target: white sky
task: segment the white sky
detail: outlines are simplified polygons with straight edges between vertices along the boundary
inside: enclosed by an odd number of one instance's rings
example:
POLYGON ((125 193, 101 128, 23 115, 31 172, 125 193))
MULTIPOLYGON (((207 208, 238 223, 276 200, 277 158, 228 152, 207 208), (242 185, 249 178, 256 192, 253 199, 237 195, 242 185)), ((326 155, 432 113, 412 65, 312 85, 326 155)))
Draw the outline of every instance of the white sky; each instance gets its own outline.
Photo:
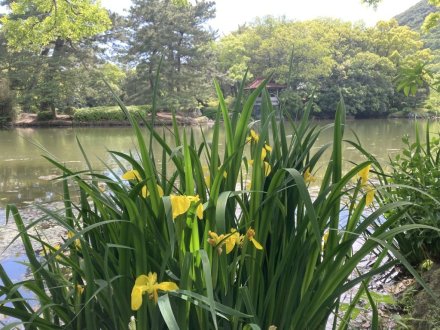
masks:
MULTIPOLYGON (((262 17, 267 15, 271 15, 276 17, 285 16, 289 19, 300 20, 305 20, 320 17, 330 17, 339 18, 346 21, 358 21, 362 20, 368 25, 374 25, 377 21, 389 19, 407 9, 418 2, 420 0, 383 0, 376 10, 361 4, 359 0, 268 0, 216 0, 216 18, 209 24, 214 28, 219 30, 220 34, 226 34, 234 30, 243 23, 252 21, 257 17, 262 17)), ((124 9, 128 9, 130 5, 130 1, 112 0, 101 0, 102 5, 114 11, 122 13, 124 9)))

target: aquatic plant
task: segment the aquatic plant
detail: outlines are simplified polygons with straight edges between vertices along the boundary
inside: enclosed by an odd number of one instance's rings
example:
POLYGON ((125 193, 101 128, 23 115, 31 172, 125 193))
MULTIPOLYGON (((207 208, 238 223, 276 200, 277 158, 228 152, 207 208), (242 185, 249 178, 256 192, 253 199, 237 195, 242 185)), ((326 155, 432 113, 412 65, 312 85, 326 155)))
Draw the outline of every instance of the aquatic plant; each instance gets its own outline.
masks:
MULTIPOLYGON (((167 141, 146 122, 143 131, 119 99, 121 108, 131 122, 138 148, 132 152, 108 151, 119 168, 108 166, 104 174, 93 170, 73 171, 51 157, 46 158, 59 169, 64 187, 64 210, 55 212, 40 206, 51 219, 64 227, 69 234, 57 250, 40 238, 27 232, 42 219, 25 226, 16 207, 9 205, 6 213, 15 220, 28 257, 32 278, 13 284, 1 266, 0 313, 13 317, 28 328, 61 329, 161 329, 260 328, 323 329, 334 314, 333 327, 346 328, 351 318, 348 310, 342 320, 339 314, 340 296, 361 283, 364 292, 370 278, 394 265, 396 261, 384 258, 391 247, 388 243, 397 233, 414 228, 410 225, 389 230, 399 218, 391 216, 386 222, 376 221, 386 212, 407 202, 391 203, 365 213, 367 204, 371 204, 375 191, 367 185, 371 160, 355 166, 347 173, 342 173, 342 144, 345 122, 345 108, 342 99, 338 105, 332 142, 316 149, 316 142, 322 129, 310 123, 311 102, 306 108, 300 122, 278 122, 264 83, 243 101, 241 91, 231 116, 218 85, 219 106, 213 135, 196 144, 193 134, 173 124, 174 141, 167 141), (317 162, 328 148, 332 148, 318 191, 312 195, 307 186, 314 181, 317 162), (360 261, 375 250, 380 261, 364 273, 354 272, 360 261), (250 121, 255 98, 263 92, 262 120, 259 124, 250 121), (23 287, 33 291, 38 302, 37 306, 26 299, 19 290, 23 287), (162 154, 153 155, 148 145, 154 138, 162 147, 162 154), (37 256, 32 248, 31 239, 47 248, 42 256, 37 256), (224 140, 220 141, 221 118, 226 132, 224 140), (285 125, 290 125, 293 134, 287 137, 285 125), (79 191, 79 199, 72 198, 72 190, 79 191), (225 145, 224 153, 219 152, 219 144, 225 145), (173 162, 174 169, 169 171, 168 162, 173 162)), ((79 144, 88 165, 87 153, 79 144)), ((373 313, 373 321, 377 324, 377 313, 373 313)))

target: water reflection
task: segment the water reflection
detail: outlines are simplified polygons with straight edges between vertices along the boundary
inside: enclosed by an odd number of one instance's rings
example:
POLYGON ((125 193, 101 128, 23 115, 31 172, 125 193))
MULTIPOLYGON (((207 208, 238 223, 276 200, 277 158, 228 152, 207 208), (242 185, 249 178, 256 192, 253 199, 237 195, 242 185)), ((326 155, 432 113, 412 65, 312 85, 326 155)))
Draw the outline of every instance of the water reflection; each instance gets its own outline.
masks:
MULTIPOLYGON (((113 161, 109 155, 108 150, 127 152, 135 149, 132 131, 129 127, 112 127, 108 128, 91 128, 19 129, 4 131, 0 131, 0 209, 8 203, 22 204, 36 201, 47 202, 61 199, 62 193, 62 186, 58 182, 47 181, 52 176, 61 174, 54 166, 41 156, 50 154, 63 162, 70 168, 76 170, 85 169, 85 164, 81 151, 77 144, 77 136, 85 150, 94 169, 99 170, 105 170, 104 162, 111 165, 113 161)), ((401 139, 404 134, 414 135, 414 121, 406 120, 359 120, 347 122, 345 139, 354 140, 356 134, 366 149, 377 157, 382 162, 386 163, 390 156, 399 151, 402 144, 401 139)), ((352 164, 364 160, 361 155, 347 144, 344 153, 346 169, 350 168, 352 164)), ((330 128, 320 136, 317 146, 326 144, 332 141, 332 132, 330 128)), ((166 136, 168 141, 173 141, 172 132, 166 128, 158 128, 159 133, 166 136)), ((212 128, 203 128, 204 134, 209 142, 212 135, 212 128)), ((431 124, 430 130, 437 135, 439 131, 439 122, 431 124)), ((202 141, 201 130, 195 127, 194 136, 197 141, 202 141)), ((425 134, 425 122, 419 121, 420 135, 425 134)), ((154 150, 159 150, 160 146, 156 142, 152 145, 154 150)), ((319 122, 318 125, 325 125, 329 122, 319 122)), ((161 153, 156 153, 157 157, 161 157, 161 153)))

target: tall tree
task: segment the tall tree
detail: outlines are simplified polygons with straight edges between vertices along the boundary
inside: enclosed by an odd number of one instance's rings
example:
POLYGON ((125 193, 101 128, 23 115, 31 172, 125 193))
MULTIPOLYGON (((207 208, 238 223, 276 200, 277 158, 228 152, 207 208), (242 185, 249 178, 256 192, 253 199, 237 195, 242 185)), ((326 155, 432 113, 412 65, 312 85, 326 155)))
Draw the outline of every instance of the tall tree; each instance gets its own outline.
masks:
POLYGON ((196 104, 197 100, 204 100, 209 87, 212 74, 211 67, 212 57, 209 45, 214 39, 214 32, 208 29, 206 22, 215 16, 214 2, 201 0, 193 4, 186 1, 154 0, 134 0, 130 11, 129 20, 131 35, 127 58, 135 69, 135 73, 132 77, 137 86, 136 91, 129 96, 132 103, 145 103, 154 88, 155 77, 161 58, 162 62, 159 90, 164 99, 169 103, 164 106, 179 108, 190 108, 196 104))
POLYGON ((374 28, 369 28, 362 24, 353 24, 331 19, 323 19, 301 22, 295 22, 268 17, 256 21, 252 24, 220 40, 216 47, 219 60, 219 69, 227 73, 223 80, 223 84, 232 84, 238 80, 246 65, 253 76, 266 76, 271 72, 277 81, 289 85, 282 93, 282 100, 292 112, 301 108, 305 100, 315 91, 316 114, 327 117, 333 116, 335 107, 342 91, 350 114, 359 117, 386 116, 390 111, 420 104, 426 96, 426 93, 419 98, 413 98, 409 104, 403 94, 396 91, 395 76, 402 66, 408 66, 417 59, 429 60, 431 55, 429 50, 423 48, 419 33, 413 31, 406 27, 399 26, 395 20, 378 23, 374 28))
POLYGON ((82 40, 103 32, 110 27, 110 19, 106 10, 101 7, 98 1, 86 0, 18 0, 16 1, 4 1, 3 4, 9 6, 9 13, 0 19, 1 30, 7 41, 8 49, 23 59, 34 72, 30 77, 22 74, 20 67, 16 61, 14 70, 21 73, 21 86, 30 90, 38 98, 40 110, 50 109, 55 116, 57 103, 60 103, 62 92, 69 84, 72 77, 72 68, 79 64, 74 55, 75 45, 82 40))
POLYGON ((48 47, 54 48, 59 47, 65 42, 76 42, 81 40, 86 37, 90 37, 103 32, 109 28, 111 23, 107 11, 101 7, 99 1, 89 0, 17 0, 15 1, 3 1, 3 4, 9 6, 10 13, 0 18, 2 29, 5 34, 9 47, 15 50, 25 49, 39 51, 48 47))

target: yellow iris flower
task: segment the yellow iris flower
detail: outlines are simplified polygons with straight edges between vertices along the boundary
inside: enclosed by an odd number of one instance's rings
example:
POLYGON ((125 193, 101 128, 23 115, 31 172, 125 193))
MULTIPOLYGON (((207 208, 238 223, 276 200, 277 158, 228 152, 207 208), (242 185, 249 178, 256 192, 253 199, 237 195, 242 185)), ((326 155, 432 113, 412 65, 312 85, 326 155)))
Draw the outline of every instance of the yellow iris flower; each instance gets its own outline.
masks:
MULTIPOLYGON (((45 245, 41 251, 39 252, 40 256, 48 256, 53 253, 56 253, 59 249, 60 251, 61 245, 58 243, 54 245, 50 247, 49 247, 45 245)), ((62 259, 61 254, 58 254, 56 257, 57 260, 61 260, 62 259)))
POLYGON ((77 293, 80 295, 82 295, 84 291, 84 286, 79 284, 77 284, 76 289, 77 293))
POLYGON ((303 176, 305 183, 310 183, 315 181, 317 179, 311 174, 310 169, 311 168, 307 168, 303 175, 303 176))
MULTIPOLYGON (((142 195, 144 198, 148 197, 150 193, 149 192, 147 189, 147 185, 143 186, 142 191, 141 190, 142 195)), ((162 187, 158 185, 156 185, 157 187, 158 192, 159 196, 159 197, 163 197, 164 193, 162 187)))
POLYGON ((133 287, 131 294, 131 309, 135 311, 139 310, 142 304, 142 298, 143 294, 148 293, 150 299, 154 299, 156 304, 158 300, 158 290, 165 291, 174 291, 179 289, 176 283, 172 282, 165 282, 157 283, 157 274, 149 272, 148 275, 142 275, 138 276, 133 287))
MULTIPOLYGON (((75 247, 78 249, 80 249, 81 248, 81 244, 79 239, 75 239, 74 242, 75 247)), ((70 239, 74 237, 76 235, 73 232, 69 231, 68 231, 67 235, 68 239, 70 239)))
POLYGON ((263 164, 264 168, 264 172, 266 177, 269 176, 269 175, 271 171, 271 166, 268 162, 264 161, 263 164))
POLYGON ((256 143, 258 143, 259 139, 259 137, 258 133, 254 132, 256 131, 252 129, 250 130, 250 134, 248 138, 247 137, 247 142, 251 142, 252 141, 256 143))
POLYGON ((374 199, 375 191, 375 189, 371 187, 369 187, 366 192, 366 198, 365 205, 368 206, 373 203, 374 199))
MULTIPOLYGON (((126 172, 122 175, 122 179, 125 180, 134 180, 141 181, 142 179, 138 171, 136 170, 131 170, 126 172)), ((142 197, 147 198, 149 195, 150 194, 148 190, 146 185, 144 185, 141 191, 142 197)), ((164 193, 162 187, 158 185, 157 184, 157 188, 159 196, 159 197, 163 197, 164 193)))
POLYGON ((131 170, 126 172, 122 175, 122 179, 127 180, 136 180, 141 181, 142 179, 138 171, 136 170, 131 170))
POLYGON ((219 255, 222 253, 222 249, 221 247, 224 243, 224 234, 219 235, 216 233, 212 231, 209 231, 208 234, 211 237, 209 238, 208 239, 208 243, 213 247, 217 247, 217 251, 219 255))
POLYGON ((261 155, 261 159, 264 160, 266 158, 267 154, 267 152, 271 152, 272 151, 272 147, 270 145, 266 144, 265 144, 262 150, 261 155))
MULTIPOLYGON (((205 165, 202 166, 202 167, 204 178, 205 183, 208 188, 210 188, 211 184, 211 180, 210 171, 209 167, 205 165)), ((227 172, 225 171, 223 171, 223 177, 226 178, 227 178, 227 172)), ((220 170, 221 167, 217 168, 220 170)))
POLYGON ((170 198, 172 209, 172 216, 174 220, 177 216, 178 216, 183 214, 187 212, 192 204, 193 203, 199 203, 197 206, 196 213, 198 218, 201 219, 203 218, 203 206, 200 202, 200 199, 198 195, 194 196, 190 196, 180 195, 182 196, 171 195, 170 198))
POLYGON ((211 183, 210 170, 208 166, 207 165, 203 165, 202 167, 204 178, 205 183, 208 188, 210 188, 211 183))
POLYGON ((371 166, 371 164, 370 164, 366 166, 358 172, 358 177, 360 178, 361 182, 361 186, 365 186, 368 180, 368 176, 371 166))
POLYGON ((240 236, 237 230, 233 228, 232 227, 231 232, 227 237, 225 241, 226 249, 226 254, 228 254, 232 251, 236 244, 239 244, 240 240, 240 236))
POLYGON ((226 254, 228 254, 232 251, 236 244, 238 244, 240 240, 240 236, 236 229, 231 229, 231 233, 228 235, 223 235, 225 234, 218 235, 217 233, 210 231, 208 233, 211 238, 208 239, 208 243, 213 247, 217 247, 217 251, 219 255, 223 252, 222 247, 224 244, 226 247, 226 254))
POLYGON ((251 227, 247 230, 246 234, 246 238, 253 243, 254 247, 258 250, 263 250, 263 248, 261 244, 254 238, 255 234, 255 232, 251 227))
MULTIPOLYGON (((266 161, 264 161, 263 164, 264 173, 266 177, 271 173, 271 169, 272 169, 270 164, 266 161)), ((249 160, 248 163, 251 166, 253 166, 254 162, 254 160, 249 160)))

